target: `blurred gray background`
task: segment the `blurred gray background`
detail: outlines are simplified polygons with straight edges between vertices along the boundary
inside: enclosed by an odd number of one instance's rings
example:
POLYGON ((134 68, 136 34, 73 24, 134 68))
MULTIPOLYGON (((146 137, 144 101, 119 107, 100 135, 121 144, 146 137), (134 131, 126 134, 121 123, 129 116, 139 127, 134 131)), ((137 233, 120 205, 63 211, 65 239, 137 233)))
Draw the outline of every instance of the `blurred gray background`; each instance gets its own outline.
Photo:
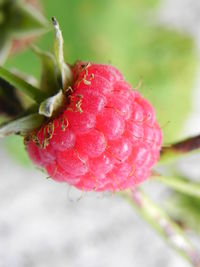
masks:
MULTIPOLYGON (((155 234, 147 224, 140 219, 132 208, 122 199, 114 195, 90 194, 81 195, 79 191, 54 181, 45 179, 46 175, 32 166, 31 170, 21 166, 11 158, 1 141, 0 159, 0 267, 90 267, 183 267, 190 266, 183 259, 178 256, 155 234)), ((197 47, 200 53, 200 2, 196 0, 163 0, 157 13, 157 20, 166 25, 191 34, 195 39, 197 47)), ((193 105, 191 114, 185 125, 185 135, 192 135, 200 132, 200 78, 198 71, 193 92, 193 105)), ((179 168, 187 172, 192 170, 194 178, 199 177, 199 157, 190 157, 187 161, 179 162, 179 168)), ((157 199, 162 198, 162 194, 158 190, 147 181, 146 188, 150 185, 151 195, 155 194, 157 199)))

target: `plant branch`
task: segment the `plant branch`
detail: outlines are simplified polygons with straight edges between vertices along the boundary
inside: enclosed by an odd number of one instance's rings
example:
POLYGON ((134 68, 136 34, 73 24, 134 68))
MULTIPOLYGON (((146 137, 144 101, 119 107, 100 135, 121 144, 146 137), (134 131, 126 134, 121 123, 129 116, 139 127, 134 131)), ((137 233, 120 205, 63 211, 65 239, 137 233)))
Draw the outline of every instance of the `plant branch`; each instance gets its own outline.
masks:
POLYGON ((128 191, 120 193, 125 199, 127 199, 145 221, 149 223, 152 227, 171 247, 177 252, 185 258, 191 263, 193 267, 200 267, 200 255, 188 240, 183 232, 179 226, 170 219, 168 215, 151 201, 145 194, 142 190, 136 188, 131 191, 128 191))
POLYGON ((192 152, 196 151, 196 152, 200 150, 200 135, 198 135, 193 137, 192 137, 179 142, 173 144, 162 148, 161 153, 160 159, 160 163, 167 161, 179 159, 178 158, 192 152))

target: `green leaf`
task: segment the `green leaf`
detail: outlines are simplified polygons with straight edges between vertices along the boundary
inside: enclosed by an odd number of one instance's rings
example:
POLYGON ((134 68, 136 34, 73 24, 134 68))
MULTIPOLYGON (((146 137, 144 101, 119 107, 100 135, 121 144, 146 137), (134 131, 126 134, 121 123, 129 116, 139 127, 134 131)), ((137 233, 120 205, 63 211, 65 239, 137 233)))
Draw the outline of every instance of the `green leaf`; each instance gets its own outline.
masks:
POLYGON ((40 114, 35 113, 21 118, 10 121, 0 126, 0 137, 4 137, 9 135, 12 134, 16 134, 20 133, 21 134, 25 134, 28 132, 40 127, 41 125, 44 121, 44 116, 38 115, 40 114))
POLYGON ((18 162, 26 167, 30 167, 31 165, 31 163, 26 151, 25 148, 24 142, 22 137, 20 136, 14 135, 10 135, 12 136, 6 136, 8 137, 4 138, 4 143, 6 146, 8 152, 10 156, 11 156, 18 162))
POLYGON ((47 97, 47 94, 32 85, 28 83, 24 80, 11 72, 7 70, 2 67, 0 67, 0 76, 3 80, 4 79, 19 90, 21 90, 24 94, 28 96, 33 100, 37 102, 40 102, 47 97))

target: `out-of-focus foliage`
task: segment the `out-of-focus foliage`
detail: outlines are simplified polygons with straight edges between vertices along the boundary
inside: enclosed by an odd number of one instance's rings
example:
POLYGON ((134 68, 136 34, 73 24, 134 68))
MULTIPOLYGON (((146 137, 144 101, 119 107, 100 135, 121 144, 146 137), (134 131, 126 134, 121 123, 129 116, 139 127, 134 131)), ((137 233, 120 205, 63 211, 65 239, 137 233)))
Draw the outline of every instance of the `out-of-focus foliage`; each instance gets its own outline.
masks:
POLYGON ((5 141, 7 145, 8 152, 12 155, 14 159, 23 165, 28 167, 31 166, 30 160, 29 159, 25 151, 24 146, 24 142, 23 142, 21 137, 19 136, 9 136, 5 138, 5 141))
POLYGON ((46 32, 48 28, 48 24, 45 18, 39 13, 37 9, 33 8, 33 6, 28 4, 26 0, 0 0, 0 64, 3 64, 11 53, 18 50, 21 46, 22 48, 28 40, 28 38, 33 38, 40 35, 45 32, 46 32))
POLYGON ((200 199, 198 198, 192 197, 188 195, 175 192, 177 194, 173 194, 171 198, 167 200, 167 209, 172 218, 177 221, 184 225, 186 228, 195 230, 196 232, 200 233, 200 199))
MULTIPOLYGON (((156 108, 158 119, 164 132, 164 141, 167 143, 177 140, 181 135, 181 130, 185 119, 189 112, 193 82, 196 72, 196 53, 192 39, 171 29, 167 29, 160 25, 156 20, 156 14, 159 1, 153 0, 107 0, 67 0, 51 1, 43 0, 44 9, 48 18, 55 16, 59 22, 63 33, 65 44, 65 57, 67 62, 72 63, 78 59, 103 63, 110 63, 116 66, 124 75, 127 81, 131 83, 133 87, 142 81, 142 85, 139 89, 153 104, 156 108)), ((16 56, 9 60, 7 67, 15 66, 28 73, 30 72, 38 77, 40 69, 39 65, 39 61, 29 50, 21 54, 16 56)), ((50 49, 53 39, 53 32, 42 38, 39 44, 43 49, 50 49)))
POLYGON ((5 114, 12 116, 16 116, 23 111, 23 108, 18 96, 17 95, 14 87, 9 84, 2 79, 0 79, 0 114, 7 115, 5 114))

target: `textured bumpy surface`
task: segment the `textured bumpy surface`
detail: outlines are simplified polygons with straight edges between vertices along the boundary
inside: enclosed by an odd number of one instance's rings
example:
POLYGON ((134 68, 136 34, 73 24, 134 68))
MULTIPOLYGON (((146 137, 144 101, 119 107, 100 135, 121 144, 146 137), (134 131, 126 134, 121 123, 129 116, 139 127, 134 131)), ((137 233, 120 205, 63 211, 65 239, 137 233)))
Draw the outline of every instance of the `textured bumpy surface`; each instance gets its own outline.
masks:
POLYGON ((50 177, 57 181, 66 182, 82 190, 87 191, 91 190, 102 191, 108 190, 111 191, 123 190, 138 184, 148 178, 151 168, 158 161, 161 146, 162 138, 161 130, 155 118, 155 113, 153 107, 136 91, 132 90, 131 86, 125 82, 120 72, 110 65, 87 64, 79 62, 73 67, 74 82, 73 91, 70 97, 70 104, 66 107, 65 111, 56 118, 45 125, 38 131, 33 134, 31 139, 27 144, 27 150, 30 157, 34 163, 46 169, 50 177))

